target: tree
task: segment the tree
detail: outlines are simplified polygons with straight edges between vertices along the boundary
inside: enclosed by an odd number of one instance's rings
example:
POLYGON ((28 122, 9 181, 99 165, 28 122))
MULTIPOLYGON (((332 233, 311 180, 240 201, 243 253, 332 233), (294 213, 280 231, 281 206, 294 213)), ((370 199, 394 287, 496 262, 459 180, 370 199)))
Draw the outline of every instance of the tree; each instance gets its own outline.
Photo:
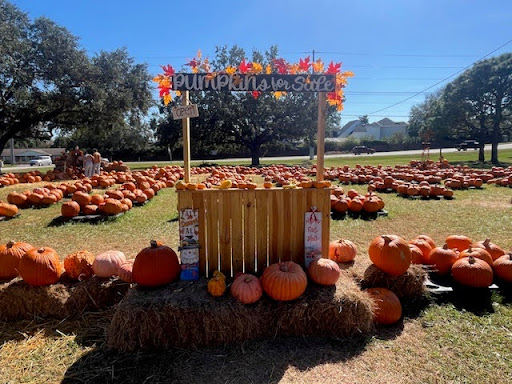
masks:
POLYGON ((364 116, 359 116, 358 120, 363 124, 369 124, 369 122, 368 115, 362 115, 364 116))
POLYGON ((134 65, 124 49, 110 53, 102 53, 91 60, 78 45, 77 38, 64 28, 45 18, 39 18, 31 23, 27 15, 5 0, 0 0, 0 82, 0 151, 10 138, 28 138, 47 139, 51 137, 53 130, 57 129, 69 134, 78 129, 91 132, 97 136, 105 130, 120 129, 135 125, 147 111, 151 98, 149 78, 145 65, 134 65))
POLYGON ((427 96, 423 102, 411 108, 408 131, 409 135, 413 137, 420 137, 422 141, 430 142, 436 140, 442 140, 450 137, 451 133, 450 125, 446 123, 444 113, 444 106, 440 91, 438 92, 427 96))

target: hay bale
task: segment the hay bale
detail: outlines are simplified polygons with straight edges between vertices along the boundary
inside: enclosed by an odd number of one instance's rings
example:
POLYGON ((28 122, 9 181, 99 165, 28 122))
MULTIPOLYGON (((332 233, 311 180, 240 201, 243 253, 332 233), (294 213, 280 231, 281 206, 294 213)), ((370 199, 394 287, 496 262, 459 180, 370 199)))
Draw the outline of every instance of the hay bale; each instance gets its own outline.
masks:
POLYGON ((392 291, 401 299, 412 301, 418 300, 423 298, 427 291, 426 287, 424 284, 427 274, 426 273, 421 265, 412 264, 405 274, 398 276, 390 276, 384 273, 373 264, 366 268, 361 284, 361 288, 382 287, 387 288, 392 291))
POLYGON ((228 294, 223 297, 215 298, 207 294, 207 279, 193 282, 181 281, 162 288, 150 290, 137 287, 133 288, 118 305, 110 327, 108 331, 107 344, 110 348, 122 351, 132 351, 142 349, 167 349, 173 347, 187 348, 240 342, 251 339, 270 338, 281 335, 321 335, 346 336, 370 331, 373 325, 372 302, 368 295, 349 279, 342 277, 336 287, 309 286, 302 298, 290 303, 277 302, 265 297, 253 305, 244 305, 237 302, 228 294))
POLYGON ((103 310, 119 302, 129 288, 129 284, 116 279, 101 279, 94 277, 88 280, 80 282, 72 282, 64 278, 59 283, 48 286, 38 287, 29 286, 22 279, 17 278, 0 285, 0 320, 9 321, 22 319, 45 318, 54 318, 61 319, 70 317, 75 318, 90 310, 103 310))

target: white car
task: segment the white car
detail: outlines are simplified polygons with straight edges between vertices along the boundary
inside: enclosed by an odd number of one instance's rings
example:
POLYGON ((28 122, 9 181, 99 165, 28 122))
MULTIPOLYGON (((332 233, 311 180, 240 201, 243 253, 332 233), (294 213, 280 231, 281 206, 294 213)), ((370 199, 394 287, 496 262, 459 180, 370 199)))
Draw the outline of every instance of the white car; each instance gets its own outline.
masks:
POLYGON ((39 156, 34 159, 30 160, 29 164, 32 166, 36 165, 37 166, 43 166, 52 165, 52 163, 51 156, 46 156, 42 155, 44 156, 39 156))

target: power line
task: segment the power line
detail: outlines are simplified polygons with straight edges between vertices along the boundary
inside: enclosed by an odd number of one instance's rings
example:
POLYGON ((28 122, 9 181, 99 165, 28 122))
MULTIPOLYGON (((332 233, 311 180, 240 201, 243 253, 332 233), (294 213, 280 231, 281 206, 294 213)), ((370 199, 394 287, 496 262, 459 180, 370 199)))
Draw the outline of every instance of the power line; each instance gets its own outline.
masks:
POLYGON ((370 114, 378 113, 398 105, 403 103, 435 87, 445 81, 472 67, 475 63, 491 55, 497 51, 511 43, 512 39, 485 55, 480 58, 474 62, 458 71, 447 77, 441 80, 419 92, 418 92, 411 96, 399 102, 393 104, 389 106, 378 110, 371 113, 370 114))

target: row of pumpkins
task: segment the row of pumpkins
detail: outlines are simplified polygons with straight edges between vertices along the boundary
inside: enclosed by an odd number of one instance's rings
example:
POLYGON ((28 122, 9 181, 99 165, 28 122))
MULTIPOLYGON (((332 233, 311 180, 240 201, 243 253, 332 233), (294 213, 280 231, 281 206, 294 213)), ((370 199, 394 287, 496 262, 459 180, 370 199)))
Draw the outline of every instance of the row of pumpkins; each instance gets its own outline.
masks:
POLYGON ((331 190, 330 201, 331 210, 338 213, 353 212, 363 212, 374 213, 380 211, 384 208, 385 204, 381 198, 371 191, 363 195, 351 188, 345 195, 342 187, 338 187, 331 190))

